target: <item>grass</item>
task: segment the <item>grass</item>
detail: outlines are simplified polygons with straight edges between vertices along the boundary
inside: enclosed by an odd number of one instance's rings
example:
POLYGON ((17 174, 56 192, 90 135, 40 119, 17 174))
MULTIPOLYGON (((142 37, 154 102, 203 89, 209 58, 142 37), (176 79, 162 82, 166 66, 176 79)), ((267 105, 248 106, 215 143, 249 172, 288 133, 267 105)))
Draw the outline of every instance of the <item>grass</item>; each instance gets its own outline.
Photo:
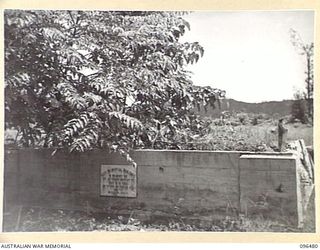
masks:
MULTIPOLYGON (((235 122, 234 119, 224 120, 223 124, 213 121, 208 130, 209 131, 205 136, 195 139, 193 143, 197 145, 197 149, 206 150, 248 151, 258 152, 267 151, 276 151, 278 146, 277 123, 278 122, 271 119, 262 121, 255 126, 248 122, 243 124, 238 122, 235 122)), ((284 126, 289 130, 285 137, 287 143, 300 139, 304 140, 306 145, 313 145, 313 127, 307 124, 295 123, 289 123, 284 126)))
POLYGON ((313 127, 307 124, 296 123, 294 124, 289 124, 287 125, 288 129, 288 141, 299 140, 297 139, 302 139, 304 140, 306 145, 311 146, 313 145, 313 127))
POLYGON ((233 216, 226 216, 222 219, 212 221, 196 220, 191 220, 187 217, 181 218, 167 218, 161 217, 161 219, 150 222, 140 220, 133 216, 133 211, 130 215, 88 214, 82 211, 71 211, 59 209, 30 208, 24 207, 21 212, 21 216, 19 225, 10 225, 7 223, 4 224, 4 231, 32 232, 69 231, 184 231, 207 232, 302 232, 301 229, 291 227, 276 221, 267 220, 262 217, 249 218, 242 216, 237 217, 233 216))

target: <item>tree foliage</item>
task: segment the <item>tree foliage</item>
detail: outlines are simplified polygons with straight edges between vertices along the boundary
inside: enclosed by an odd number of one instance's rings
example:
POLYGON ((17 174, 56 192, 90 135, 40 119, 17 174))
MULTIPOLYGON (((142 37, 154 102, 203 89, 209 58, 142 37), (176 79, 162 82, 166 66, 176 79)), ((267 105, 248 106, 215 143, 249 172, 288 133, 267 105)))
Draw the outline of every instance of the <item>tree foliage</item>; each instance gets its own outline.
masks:
POLYGON ((186 133, 192 136, 192 126, 196 126, 196 116, 191 113, 195 107, 214 106, 219 97, 223 96, 225 92, 209 87, 199 87, 192 84, 189 74, 185 69, 186 64, 196 63, 205 51, 199 43, 179 42, 179 38, 191 27, 183 18, 184 13, 172 12, 112 11, 40 11, 6 10, 4 15, 5 23, 5 94, 6 126, 17 128, 21 136, 21 143, 25 146, 40 145, 46 147, 68 147, 72 151, 82 151, 96 147, 100 147, 125 152, 132 148, 165 147, 181 148, 186 139, 186 133))
POLYGON ((304 99, 304 95, 299 92, 296 92, 294 95, 294 100, 291 107, 291 116, 292 122, 293 122, 297 120, 303 123, 307 123, 308 122, 307 109, 306 100, 304 99))
MULTIPOLYGON (((306 74, 305 83, 305 91, 302 92, 303 98, 304 99, 306 100, 307 104, 307 112, 308 116, 312 119, 313 115, 313 101, 314 79, 314 73, 313 66, 314 64, 313 60, 314 54, 314 43, 309 43, 311 44, 304 43, 299 34, 295 30, 291 29, 290 32, 291 37, 291 41, 294 47, 298 50, 299 54, 305 57, 306 61, 306 67, 305 76, 306 74)), ((294 104, 293 110, 300 110, 300 113, 304 111, 302 106, 301 106, 303 102, 301 97, 301 93, 296 93, 295 97, 296 101, 294 104), (300 103, 298 98, 297 97, 301 98, 300 99, 300 103), (297 109, 298 105, 299 106, 301 107, 297 109)), ((300 117, 303 117, 304 115, 299 114, 300 117)))

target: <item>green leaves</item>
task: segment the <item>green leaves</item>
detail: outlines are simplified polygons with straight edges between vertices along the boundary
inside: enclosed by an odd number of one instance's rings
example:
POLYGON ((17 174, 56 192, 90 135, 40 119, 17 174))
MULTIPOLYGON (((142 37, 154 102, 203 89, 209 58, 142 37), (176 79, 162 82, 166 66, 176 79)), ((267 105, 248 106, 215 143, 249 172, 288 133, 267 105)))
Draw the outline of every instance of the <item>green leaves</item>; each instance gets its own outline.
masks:
POLYGON ((97 117, 95 113, 91 112, 85 112, 80 115, 79 118, 75 118, 68 121, 68 122, 64 127, 64 134, 63 139, 67 142, 72 142, 70 146, 70 151, 84 151, 93 148, 97 144, 99 137, 99 131, 103 125, 102 121, 97 117))
POLYGON ((88 106, 86 99, 79 94, 76 88, 69 83, 67 82, 63 82, 65 83, 60 83, 57 85, 57 89, 64 100, 70 107, 75 109, 82 110, 86 109, 88 106))
POLYGON ((62 31, 56 28, 52 27, 46 27, 41 30, 42 31, 42 35, 46 38, 44 39, 48 39, 53 42, 56 41, 63 41, 65 38, 65 36, 62 31))
POLYGON ((143 125, 139 120, 129 116, 122 113, 113 111, 108 114, 110 119, 115 118, 120 122, 126 126, 126 127, 131 129, 134 130, 141 130, 143 129, 143 125))
POLYGON ((20 88, 20 89, 25 87, 28 86, 30 80, 30 76, 26 73, 22 72, 18 72, 17 74, 8 76, 5 83, 7 85, 5 86, 16 88, 20 88))
POLYGON ((192 86, 189 74, 184 68, 186 64, 195 63, 203 56, 204 50, 199 43, 180 43, 179 39, 191 26, 180 16, 185 13, 174 12, 112 11, 31 11, 15 10, 5 12, 5 38, 6 114, 7 124, 22 132, 28 146, 68 147, 72 151, 83 151, 96 147, 101 147, 116 150, 130 159, 128 153, 131 148, 163 147, 180 148, 190 134, 198 133, 199 129, 192 125, 194 121, 193 109, 197 106, 214 106, 221 94, 220 90, 192 86), (32 136, 36 131, 41 131, 41 136, 32 136))

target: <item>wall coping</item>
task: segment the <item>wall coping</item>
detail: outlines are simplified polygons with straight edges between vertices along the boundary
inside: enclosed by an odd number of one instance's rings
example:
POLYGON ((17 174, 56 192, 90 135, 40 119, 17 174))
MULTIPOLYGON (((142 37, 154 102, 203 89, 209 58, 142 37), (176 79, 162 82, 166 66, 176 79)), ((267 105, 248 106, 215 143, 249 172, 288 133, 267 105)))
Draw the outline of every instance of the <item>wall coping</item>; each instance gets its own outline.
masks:
MULTIPOLYGON (((137 149, 131 151, 132 153, 137 152, 164 152, 185 153, 218 153, 229 154, 252 155, 256 155, 256 156, 260 155, 265 156, 263 155, 282 156, 291 156, 295 154, 292 152, 271 152, 265 151, 265 152, 243 151, 232 151, 220 150, 222 151, 216 150, 182 150, 160 149, 137 149)), ((4 149, 7 150, 33 150, 38 151, 63 150, 67 150, 67 148, 59 148, 55 147, 49 148, 38 148, 24 147, 26 148, 20 147, 11 147, 5 146, 4 149)), ((97 148, 83 152, 86 153, 99 150, 104 150, 102 149, 97 148)), ((70 154, 74 153, 81 154, 82 152, 74 152, 70 153, 70 154)), ((107 153, 118 153, 116 152, 108 152, 106 149, 107 153)))
POLYGON ((251 154, 249 155, 242 155, 241 154, 240 159, 269 159, 286 160, 290 160, 295 159, 297 158, 293 155, 259 155, 251 154))

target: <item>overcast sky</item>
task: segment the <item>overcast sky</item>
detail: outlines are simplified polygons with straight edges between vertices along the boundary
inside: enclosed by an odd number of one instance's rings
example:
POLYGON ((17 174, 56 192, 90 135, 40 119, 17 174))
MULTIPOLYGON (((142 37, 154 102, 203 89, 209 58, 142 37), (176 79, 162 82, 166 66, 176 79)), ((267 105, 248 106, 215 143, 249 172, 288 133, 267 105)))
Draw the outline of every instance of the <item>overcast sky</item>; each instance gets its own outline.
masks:
POLYGON ((226 90, 228 98, 232 98, 241 101, 254 102, 289 99, 293 99, 293 92, 304 87, 305 58, 299 54, 290 41, 289 29, 294 29, 299 33, 303 41, 307 43, 313 42, 314 36, 314 11, 241 11, 235 12, 205 12, 201 11, 189 14, 183 17, 191 24, 191 29, 182 37, 182 41, 198 41, 205 49, 204 56, 195 64, 187 68, 193 72, 192 79, 196 85, 210 86, 226 90))

